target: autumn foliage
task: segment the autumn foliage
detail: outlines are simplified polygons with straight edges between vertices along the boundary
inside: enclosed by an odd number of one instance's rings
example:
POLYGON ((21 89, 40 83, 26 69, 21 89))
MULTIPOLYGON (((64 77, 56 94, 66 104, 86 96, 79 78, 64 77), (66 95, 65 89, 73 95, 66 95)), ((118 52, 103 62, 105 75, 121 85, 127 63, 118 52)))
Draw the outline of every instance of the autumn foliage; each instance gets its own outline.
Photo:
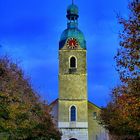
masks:
POLYGON ((59 132, 55 126, 52 121, 52 119, 49 113, 49 109, 48 105, 42 102, 37 94, 32 88, 28 78, 25 78, 23 71, 14 63, 9 59, 6 57, 2 57, 4 58, 0 58, 0 139, 3 140, 19 140, 17 139, 25 140, 29 139, 38 140, 38 139, 45 140, 53 139, 58 140, 62 137, 61 136, 59 132))
POLYGON ((136 0, 132 0, 129 4, 130 13, 128 19, 125 19, 121 17, 118 17, 119 21, 119 23, 123 26, 123 30, 119 33, 120 41, 120 46, 118 50, 118 52, 115 58, 117 65, 117 70, 120 76, 120 85, 119 85, 112 90, 111 97, 112 97, 106 108, 103 108, 103 110, 101 114, 101 123, 105 125, 106 128, 110 131, 111 135, 115 135, 114 139, 119 139, 117 140, 126 139, 140 139, 140 1, 136 0))

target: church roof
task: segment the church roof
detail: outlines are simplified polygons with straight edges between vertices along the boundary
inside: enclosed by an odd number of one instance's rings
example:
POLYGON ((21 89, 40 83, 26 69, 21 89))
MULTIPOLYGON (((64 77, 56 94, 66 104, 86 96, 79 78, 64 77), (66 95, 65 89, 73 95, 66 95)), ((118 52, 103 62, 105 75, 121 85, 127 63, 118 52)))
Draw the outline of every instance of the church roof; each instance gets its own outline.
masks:
POLYGON ((71 15, 71 14, 79 16, 78 15, 78 7, 74 4, 72 4, 68 6, 67 11, 67 15, 71 15))
POLYGON ((58 102, 58 98, 56 99, 52 102, 51 102, 49 106, 51 106, 57 103, 58 102))
POLYGON ((98 106, 90 101, 88 101, 89 106, 93 106, 99 109, 100 109, 102 108, 98 106))

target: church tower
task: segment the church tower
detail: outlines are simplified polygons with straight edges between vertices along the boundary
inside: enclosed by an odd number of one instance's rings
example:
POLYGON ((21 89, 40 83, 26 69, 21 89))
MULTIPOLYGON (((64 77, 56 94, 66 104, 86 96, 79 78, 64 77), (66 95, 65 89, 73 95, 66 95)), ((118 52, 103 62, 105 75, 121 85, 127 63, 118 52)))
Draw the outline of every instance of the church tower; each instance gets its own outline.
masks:
POLYGON ((79 30, 78 25, 78 20, 79 16, 78 12, 78 8, 72 1, 72 3, 67 9, 67 29, 63 31, 63 32, 60 39, 59 46, 59 90, 58 111, 58 127, 62 133, 62 140, 88 140, 88 117, 87 90, 87 78, 86 57, 86 42, 83 33, 79 30))

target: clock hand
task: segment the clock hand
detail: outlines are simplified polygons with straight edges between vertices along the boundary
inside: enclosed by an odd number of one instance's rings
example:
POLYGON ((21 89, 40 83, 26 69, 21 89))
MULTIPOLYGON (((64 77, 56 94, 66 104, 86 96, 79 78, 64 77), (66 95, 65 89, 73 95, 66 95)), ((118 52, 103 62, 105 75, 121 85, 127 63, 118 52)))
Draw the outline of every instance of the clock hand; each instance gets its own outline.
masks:
POLYGON ((72 46, 74 46, 74 45, 72 41, 72 46))

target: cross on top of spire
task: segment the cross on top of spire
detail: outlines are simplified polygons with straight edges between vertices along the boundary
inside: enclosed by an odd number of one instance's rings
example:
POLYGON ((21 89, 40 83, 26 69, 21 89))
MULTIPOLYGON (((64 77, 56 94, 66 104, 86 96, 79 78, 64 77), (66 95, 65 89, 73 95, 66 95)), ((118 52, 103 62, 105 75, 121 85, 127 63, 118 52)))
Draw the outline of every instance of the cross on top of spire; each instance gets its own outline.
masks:
POLYGON ((72 4, 74 4, 74 0, 72 0, 72 4))

